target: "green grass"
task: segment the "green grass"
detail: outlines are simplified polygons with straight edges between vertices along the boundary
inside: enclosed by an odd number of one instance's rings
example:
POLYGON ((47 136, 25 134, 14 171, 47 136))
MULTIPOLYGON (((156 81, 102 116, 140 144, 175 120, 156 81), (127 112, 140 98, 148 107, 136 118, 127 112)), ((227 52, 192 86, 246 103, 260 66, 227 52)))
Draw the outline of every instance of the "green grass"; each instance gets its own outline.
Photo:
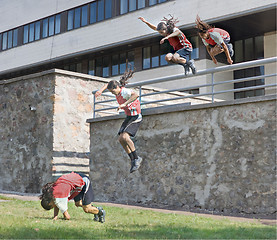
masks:
POLYGON ((193 216, 188 216, 177 214, 168 214, 147 210, 138 210, 104 206, 107 212, 106 223, 102 224, 97 222, 92 221, 93 215, 87 214, 80 208, 76 208, 73 202, 69 202, 69 212, 71 216, 71 220, 67 221, 60 219, 56 221, 52 221, 53 210, 46 211, 41 208, 39 201, 24 201, 12 199, 11 201, 0 202, 0 239, 101 239, 276 239, 276 227, 263 225, 258 223, 240 222, 231 221, 227 219, 220 220, 216 220, 207 217, 193 216))

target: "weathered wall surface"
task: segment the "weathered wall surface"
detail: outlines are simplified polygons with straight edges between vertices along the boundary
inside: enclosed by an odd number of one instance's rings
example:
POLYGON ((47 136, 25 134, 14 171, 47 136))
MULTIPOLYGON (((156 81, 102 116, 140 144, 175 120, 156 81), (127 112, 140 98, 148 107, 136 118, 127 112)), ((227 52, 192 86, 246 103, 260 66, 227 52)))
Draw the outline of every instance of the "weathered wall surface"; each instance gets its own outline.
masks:
POLYGON ((0 84, 0 167, 0 190, 23 192, 39 192, 41 185, 51 177, 51 164, 53 141, 53 130, 52 132, 53 120, 54 90, 54 76, 52 74, 43 76, 34 75, 29 77, 6 82, 5 84, 0 84), (31 112, 31 107, 34 108, 31 112))
POLYGON ((119 118, 113 119, 106 118, 101 121, 87 120, 92 123, 90 128, 91 140, 91 176, 95 190, 96 201, 108 201, 112 202, 146 204, 151 206, 160 205, 180 207, 187 209, 200 208, 228 212, 265 213, 272 213, 276 211, 276 180, 275 176, 276 170, 275 146, 276 140, 276 98, 264 97, 252 102, 246 99, 227 103, 218 103, 213 107, 208 105, 195 107, 191 106, 176 108, 174 112, 170 109, 165 113, 145 111, 143 123, 135 139, 135 144, 139 154, 144 160, 139 171, 132 174, 129 173, 130 163, 129 158, 117 141, 117 132, 123 120, 119 118))

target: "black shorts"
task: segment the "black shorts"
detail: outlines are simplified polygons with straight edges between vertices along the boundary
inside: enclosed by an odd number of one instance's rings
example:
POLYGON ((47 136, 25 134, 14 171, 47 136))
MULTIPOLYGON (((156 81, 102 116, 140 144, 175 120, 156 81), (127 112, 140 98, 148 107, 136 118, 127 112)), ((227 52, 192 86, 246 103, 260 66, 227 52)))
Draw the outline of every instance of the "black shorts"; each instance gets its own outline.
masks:
POLYGON ((181 57, 185 59, 187 60, 185 61, 189 61, 189 56, 191 51, 188 50, 184 48, 178 50, 174 53, 178 53, 180 56, 181 57))
POLYGON ((78 173, 83 179, 85 182, 85 183, 84 187, 83 187, 81 192, 74 198, 74 201, 77 202, 81 200, 82 200, 82 205, 88 205, 92 203, 94 199, 93 189, 92 188, 90 179, 86 175, 79 173, 78 173))
POLYGON ((130 136, 134 137, 136 134, 142 121, 142 117, 140 113, 139 115, 133 116, 127 116, 123 123, 122 124, 119 130, 118 135, 119 135, 124 132, 127 132, 130 136))

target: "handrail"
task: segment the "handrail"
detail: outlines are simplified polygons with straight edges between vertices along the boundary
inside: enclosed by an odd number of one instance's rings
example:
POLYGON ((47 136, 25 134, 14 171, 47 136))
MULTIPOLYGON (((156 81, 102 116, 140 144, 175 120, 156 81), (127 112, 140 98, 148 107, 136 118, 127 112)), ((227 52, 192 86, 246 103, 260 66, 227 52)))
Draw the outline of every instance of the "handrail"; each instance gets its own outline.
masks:
MULTIPOLYGON (((221 84, 228 84, 232 83, 250 81, 272 77, 277 76, 276 72, 272 74, 265 74, 257 76, 248 77, 244 78, 227 80, 224 81, 214 82, 214 74, 217 73, 225 72, 243 69, 253 67, 260 66, 271 63, 277 62, 277 57, 272 57, 270 58, 262 59, 246 62, 239 63, 231 65, 222 66, 214 68, 202 70, 199 70, 195 75, 191 74, 186 75, 182 74, 175 75, 156 78, 128 84, 126 87, 130 88, 139 87, 140 95, 140 101, 142 97, 147 97, 159 94, 162 94, 178 92, 197 88, 206 87, 211 87, 211 91, 203 93, 184 95, 165 99, 141 101, 141 105, 149 104, 154 103, 161 103, 167 101, 171 101, 188 98, 195 98, 205 96, 212 96, 211 100, 214 102, 214 95, 225 93, 236 92, 251 90, 262 89, 277 86, 277 84, 271 84, 254 86, 235 89, 228 89, 219 91, 215 91, 214 87, 221 84), (211 74, 212 78, 211 83, 203 84, 180 88, 160 91, 151 93, 141 94, 142 86, 176 80, 206 75, 211 74)), ((113 94, 109 92, 104 92, 102 96, 112 97, 113 99, 104 100, 96 102, 95 95, 94 96, 94 118, 95 116, 95 112, 104 112, 112 109, 116 109, 117 107, 112 105, 104 104, 103 103, 113 102, 116 101, 113 94), (95 109, 96 104, 104 105, 111 107, 99 109, 95 109)), ((94 95, 97 91, 97 90, 91 91, 94 95)))

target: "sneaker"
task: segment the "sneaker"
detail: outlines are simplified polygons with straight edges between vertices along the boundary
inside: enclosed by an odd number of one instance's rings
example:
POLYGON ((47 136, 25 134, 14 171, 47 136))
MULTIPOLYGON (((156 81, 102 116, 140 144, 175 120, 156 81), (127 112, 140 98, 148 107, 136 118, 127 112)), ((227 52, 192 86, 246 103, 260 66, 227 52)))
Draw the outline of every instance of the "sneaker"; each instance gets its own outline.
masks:
POLYGON ((133 160, 132 163, 131 170, 130 168, 130 173, 131 173, 139 169, 140 165, 142 161, 142 159, 143 158, 139 157, 138 158, 133 160))
MULTIPOLYGON (((98 214, 94 214, 94 218, 93 221, 94 221, 98 222, 99 220, 98 214)), ((97 207, 97 208, 99 211, 104 209, 101 207, 97 207)))
POLYGON ((99 222, 104 223, 105 222, 105 218, 106 214, 105 210, 102 209, 104 208, 98 207, 99 211, 98 215, 97 213, 99 220, 99 222))
POLYGON ((187 64, 192 71, 193 74, 196 74, 196 68, 194 62, 194 60, 189 60, 187 63, 187 64))
POLYGON ((184 67, 185 75, 187 75, 190 70, 189 66, 186 64, 178 63, 184 67))

